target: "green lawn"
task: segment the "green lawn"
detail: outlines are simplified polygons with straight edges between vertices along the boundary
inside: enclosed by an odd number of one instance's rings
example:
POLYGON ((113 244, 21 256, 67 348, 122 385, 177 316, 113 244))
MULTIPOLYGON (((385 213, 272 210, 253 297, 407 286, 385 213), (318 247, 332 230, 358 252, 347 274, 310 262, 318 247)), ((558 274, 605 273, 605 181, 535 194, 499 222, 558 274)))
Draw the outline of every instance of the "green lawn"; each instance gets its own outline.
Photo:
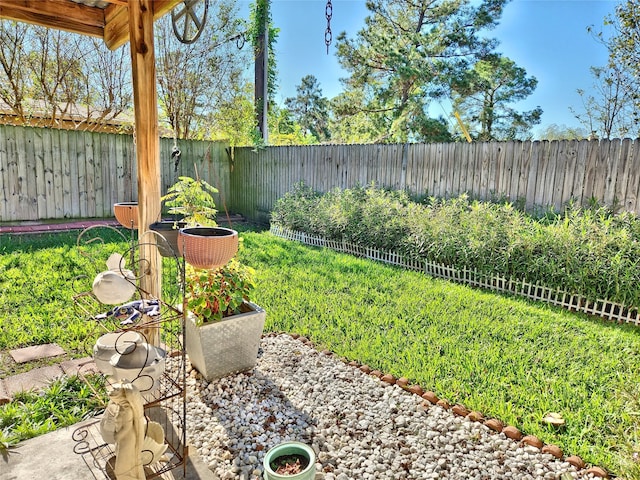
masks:
POLYGON ((429 278, 421 274, 330 251, 289 242, 264 233, 245 233, 242 258, 258 271, 258 301, 267 311, 267 329, 278 331, 297 332, 312 339, 316 345, 398 377, 404 376, 454 403, 460 403, 519 428, 525 433, 539 436, 544 442, 557 444, 568 454, 581 455, 586 461, 620 473, 621 455, 627 455, 626 443, 637 423, 636 385, 640 372, 640 330, 636 327, 615 324, 516 298, 486 292, 429 278), (566 420, 566 428, 558 432, 540 421, 547 412, 559 412, 566 420))
MULTIPOLYGON (((266 330, 297 332, 310 338, 318 347, 399 377, 403 376, 446 399, 500 419, 542 439, 620 475, 622 458, 629 453, 624 443, 633 438, 637 422, 636 385, 640 372, 640 332, 637 327, 618 325, 519 299, 480 291, 426 277, 421 274, 279 239, 266 232, 244 231, 240 258, 258 271, 256 301, 267 310, 266 330), (546 412, 560 412, 568 422, 565 429, 557 432, 540 421, 546 412)), ((55 342, 76 356, 86 355, 87 321, 73 308, 71 283, 78 271, 88 268, 83 257, 77 253, 74 235, 57 235, 33 242, 0 236, 0 351, 30 344, 55 342)), ((124 243, 114 243, 101 248, 124 249, 124 243)), ((6 365, 1 375, 16 373, 6 365)))

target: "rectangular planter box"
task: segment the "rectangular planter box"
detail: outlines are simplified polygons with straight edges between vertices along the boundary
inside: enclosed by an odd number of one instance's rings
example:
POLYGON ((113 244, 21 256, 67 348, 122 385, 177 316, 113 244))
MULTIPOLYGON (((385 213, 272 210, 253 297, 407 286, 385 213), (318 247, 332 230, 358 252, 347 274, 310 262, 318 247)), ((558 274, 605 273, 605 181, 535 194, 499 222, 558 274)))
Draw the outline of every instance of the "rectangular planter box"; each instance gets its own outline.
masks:
POLYGON ((248 370, 254 367, 257 361, 257 356, 266 316, 266 312, 256 304, 246 302, 247 312, 228 317, 221 321, 204 324, 198 327, 192 314, 187 314, 185 338, 186 350, 192 366, 198 370, 206 380, 211 381, 232 374, 248 370))

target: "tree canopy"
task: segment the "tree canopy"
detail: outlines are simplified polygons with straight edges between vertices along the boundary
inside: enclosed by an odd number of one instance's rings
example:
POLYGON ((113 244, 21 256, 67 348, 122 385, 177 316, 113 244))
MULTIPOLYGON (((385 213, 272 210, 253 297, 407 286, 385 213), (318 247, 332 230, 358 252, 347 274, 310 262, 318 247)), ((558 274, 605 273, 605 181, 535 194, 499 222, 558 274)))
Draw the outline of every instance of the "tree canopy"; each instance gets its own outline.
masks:
POLYGON ((312 135, 318 141, 325 141, 330 138, 330 134, 328 124, 329 117, 328 108, 328 100, 322 95, 322 91, 315 76, 311 75, 307 75, 301 79, 301 84, 297 86, 297 96, 285 99, 285 105, 289 111, 292 117, 300 126, 305 134, 312 135))
POLYGON ((203 33, 195 44, 181 44, 173 34, 169 15, 156 22, 157 65, 159 92, 159 102, 168 121, 177 138, 211 138, 218 135, 238 135, 235 131, 228 132, 224 130, 226 124, 237 125, 246 123, 245 121, 229 122, 218 117, 223 112, 228 115, 232 103, 242 109, 242 115, 253 117, 252 107, 247 111, 247 104, 241 98, 248 93, 244 86, 247 81, 245 75, 243 57, 247 58, 250 49, 239 49, 235 40, 240 38, 245 27, 237 16, 237 7, 234 0, 214 3, 215 11, 208 14, 208 22, 203 33))
POLYGON ((17 124, 43 125, 53 127, 70 126, 74 128, 92 129, 103 125, 125 111, 131 104, 131 75, 127 67, 128 51, 122 47, 111 53, 100 41, 87 37, 6 20, 0 20, 0 99, 4 104, 3 110, 9 110, 17 124))
POLYGON ((464 72, 452 82, 453 98, 453 107, 470 127, 477 139, 482 141, 524 139, 530 136, 531 127, 539 123, 542 113, 540 106, 528 112, 521 112, 512 107, 515 102, 527 98, 535 90, 537 83, 536 77, 527 77, 524 69, 518 66, 510 59, 497 54, 492 54, 476 62, 471 69, 464 72))
POLYGON ((446 136, 441 122, 432 118, 428 110, 434 100, 446 96, 455 73, 467 70, 479 58, 484 58, 496 48, 497 41, 483 36, 481 32, 493 28, 497 23, 507 0, 485 0, 479 3, 466 0, 368 0, 367 7, 372 14, 365 19, 365 27, 353 38, 348 38, 344 32, 338 36, 336 46, 340 64, 350 74, 343 82, 346 91, 333 102, 334 113, 347 138, 364 134, 370 140, 383 142, 427 141, 446 136))
POLYGON ((634 101, 627 91, 627 83, 624 72, 617 65, 610 65, 606 67, 591 67, 591 73, 594 80, 590 94, 581 88, 576 91, 581 98, 583 110, 579 111, 574 108, 569 108, 575 117, 583 127, 587 129, 591 136, 595 135, 602 139, 624 138, 634 131, 637 137, 637 123, 634 119, 634 101))
POLYGON ((640 105, 640 93, 637 91, 640 86, 640 5, 637 0, 626 0, 616 6, 615 17, 608 17, 607 22, 614 27, 614 34, 608 42, 611 65, 620 65, 628 74, 628 89, 637 106, 640 105))
POLYGON ((591 68, 593 87, 589 93, 582 89, 577 90, 582 100, 582 110, 570 109, 582 125, 602 138, 622 137, 630 135, 636 137, 640 134, 640 58, 640 6, 636 0, 625 0, 616 6, 614 15, 608 15, 604 20, 604 25, 611 30, 611 35, 607 35, 602 31, 595 31, 593 26, 587 28, 608 49, 609 59, 606 66, 595 66, 591 68))

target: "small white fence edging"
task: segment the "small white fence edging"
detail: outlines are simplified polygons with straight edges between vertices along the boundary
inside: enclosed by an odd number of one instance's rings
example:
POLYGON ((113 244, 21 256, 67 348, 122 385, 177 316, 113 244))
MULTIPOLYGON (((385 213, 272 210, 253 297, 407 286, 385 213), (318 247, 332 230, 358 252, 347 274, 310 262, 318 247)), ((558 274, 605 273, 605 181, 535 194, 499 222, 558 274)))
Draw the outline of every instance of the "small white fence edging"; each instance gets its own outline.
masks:
POLYGON ((343 241, 336 241, 298 231, 290 230, 277 225, 271 225, 270 232, 275 236, 285 239, 299 242, 311 246, 324 247, 340 252, 416 271, 420 271, 434 278, 440 278, 459 283, 494 291, 511 293, 516 295, 562 307, 571 311, 578 311, 620 323, 628 323, 640 326, 640 311, 635 307, 628 308, 622 305, 603 299, 591 300, 581 295, 530 283, 523 280, 516 280, 482 274, 478 274, 476 270, 462 269, 432 262, 406 259, 398 253, 382 251, 371 247, 363 247, 343 241))

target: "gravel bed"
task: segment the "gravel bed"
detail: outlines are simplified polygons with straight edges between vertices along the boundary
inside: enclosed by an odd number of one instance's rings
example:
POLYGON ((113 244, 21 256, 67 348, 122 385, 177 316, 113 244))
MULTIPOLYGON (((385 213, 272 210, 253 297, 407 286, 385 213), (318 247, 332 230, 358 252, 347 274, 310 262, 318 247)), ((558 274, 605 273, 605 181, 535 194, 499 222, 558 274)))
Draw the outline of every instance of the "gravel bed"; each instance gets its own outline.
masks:
POLYGON ((566 471, 574 478, 597 478, 536 448, 508 438, 502 433, 494 432, 480 422, 475 422, 424 400, 419 396, 367 374, 332 355, 320 352, 288 335, 263 336, 257 367, 250 372, 234 375, 209 383, 194 370, 189 371, 187 382, 187 437, 217 479, 262 479, 262 461, 267 450, 282 441, 295 440, 310 444, 316 452, 316 480, 455 479, 557 479, 566 471))

